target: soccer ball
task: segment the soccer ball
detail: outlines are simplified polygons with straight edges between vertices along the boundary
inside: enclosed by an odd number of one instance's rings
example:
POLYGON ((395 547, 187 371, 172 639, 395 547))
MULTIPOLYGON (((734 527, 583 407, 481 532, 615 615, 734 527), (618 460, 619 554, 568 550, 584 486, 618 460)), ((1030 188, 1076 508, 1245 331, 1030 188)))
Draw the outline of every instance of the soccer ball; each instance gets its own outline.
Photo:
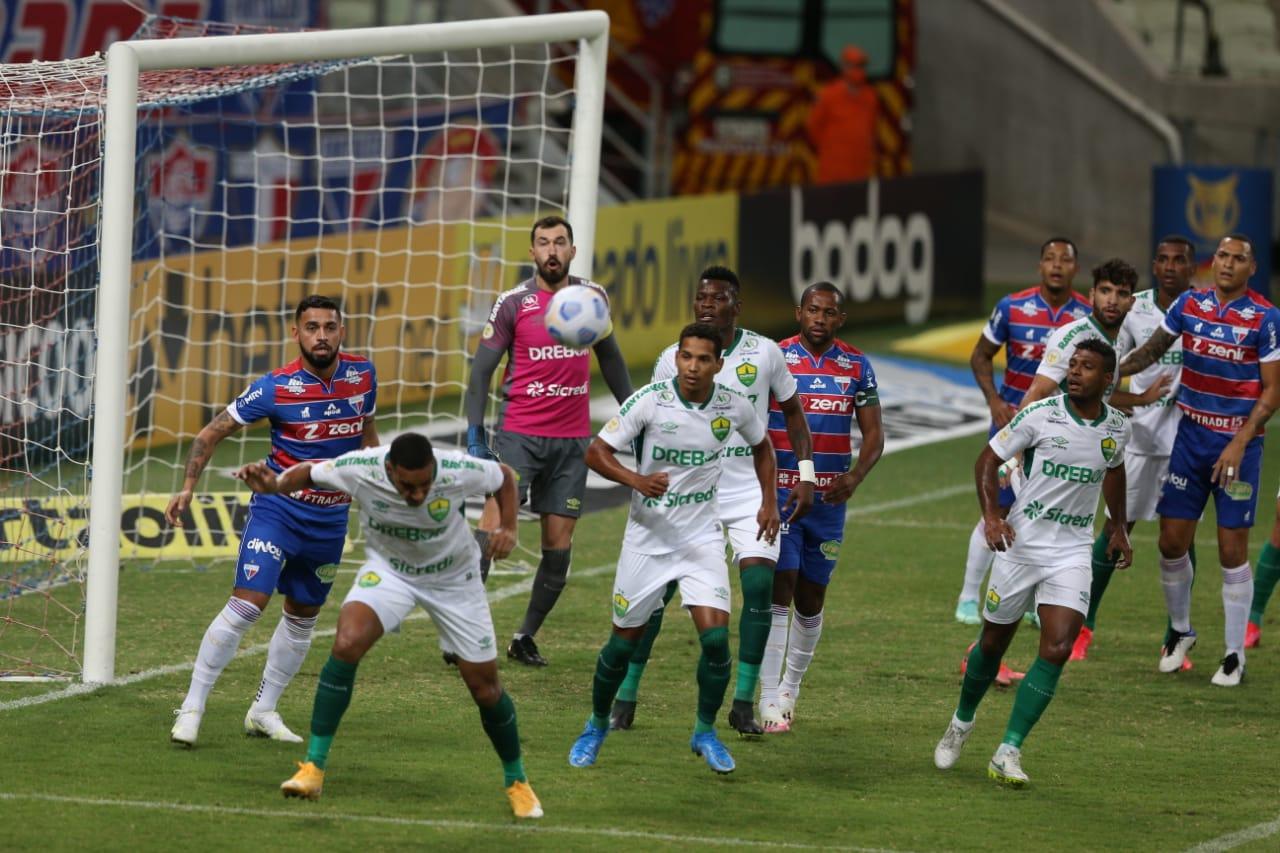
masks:
POLYGON ((611 326, 608 305, 603 295, 595 288, 583 285, 566 285, 559 289, 553 296, 545 311, 544 320, 548 333, 561 344, 574 348, 588 348, 611 333, 611 326))

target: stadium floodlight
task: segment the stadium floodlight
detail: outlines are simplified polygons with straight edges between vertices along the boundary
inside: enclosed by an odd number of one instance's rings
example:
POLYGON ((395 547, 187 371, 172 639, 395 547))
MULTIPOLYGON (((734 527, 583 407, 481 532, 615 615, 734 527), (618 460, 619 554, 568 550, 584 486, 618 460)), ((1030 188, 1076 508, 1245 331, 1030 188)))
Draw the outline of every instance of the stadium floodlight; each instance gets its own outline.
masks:
MULTIPOLYGON (((337 295, 344 302, 348 349, 372 356, 379 371, 378 423, 384 435, 406 426, 457 427, 468 354, 496 292, 525 259, 510 250, 538 214, 567 211, 577 241, 573 273, 589 276, 594 238, 608 25, 604 12, 586 12, 336 31, 244 33, 242 27, 151 19, 141 38, 114 44, 104 58, 0 67, 0 83, 8 87, 0 154, 0 348, 0 444, 9 495, 0 495, 6 547, 0 555, 0 673, 62 673, 95 684, 114 680, 120 557, 163 554, 175 542, 196 560, 225 533, 214 521, 242 510, 228 492, 199 496, 190 528, 173 532, 156 519, 179 482, 190 437, 253 378, 295 357, 287 335, 292 307, 307 292, 337 295), (22 630, 56 647, 52 664, 3 642, 22 630), (83 641, 77 604, 49 591, 83 584, 83 641), (69 637, 47 624, 55 611, 75 625, 69 637)), ((264 456, 260 431, 231 438, 224 467, 264 456)))

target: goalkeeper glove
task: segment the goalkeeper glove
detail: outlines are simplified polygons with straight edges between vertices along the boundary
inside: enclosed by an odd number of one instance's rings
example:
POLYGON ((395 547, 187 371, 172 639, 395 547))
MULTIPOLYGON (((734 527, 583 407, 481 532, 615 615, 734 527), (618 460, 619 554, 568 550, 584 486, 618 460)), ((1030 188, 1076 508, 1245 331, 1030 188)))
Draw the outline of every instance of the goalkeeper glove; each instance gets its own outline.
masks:
POLYGON ((488 447, 486 429, 481 425, 472 425, 467 428, 467 451, 469 455, 482 459, 493 460, 497 458, 488 447))

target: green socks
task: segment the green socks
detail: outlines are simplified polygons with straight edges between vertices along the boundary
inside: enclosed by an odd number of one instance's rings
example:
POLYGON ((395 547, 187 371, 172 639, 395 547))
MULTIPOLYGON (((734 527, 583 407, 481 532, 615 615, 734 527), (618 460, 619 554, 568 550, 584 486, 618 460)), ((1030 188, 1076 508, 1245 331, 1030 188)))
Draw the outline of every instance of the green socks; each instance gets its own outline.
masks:
POLYGON ((977 642, 973 647, 969 654, 966 670, 963 679, 960 698, 955 714, 956 718, 962 722, 972 722, 978 706, 999 671, 1000 658, 989 659, 983 654, 981 643, 977 642))
POLYGON ((497 703, 489 707, 479 707, 482 726, 490 739, 503 765, 504 777, 504 787, 509 787, 517 781, 527 781, 521 757, 521 749, 517 727, 515 706, 504 689, 497 703))
POLYGON ((1053 698, 1063 668, 1037 657, 1018 689, 1003 742, 1019 748, 1053 698))
POLYGON ((650 616, 646 629, 631 658, 626 675, 617 693, 618 700, 634 702, 637 700, 639 683, 642 677, 654 643, 663 623, 665 608, 673 597, 679 585, 674 580, 667 585, 663 598, 663 605, 650 616))
POLYGON ((357 665, 344 662, 330 656, 321 671, 315 695, 311 725, 311 731, 306 760, 315 764, 317 768, 324 770, 332 741, 342 717, 350 703, 357 665))
POLYGON ((770 566, 757 564, 746 567, 740 573, 743 600, 739 626, 739 662, 734 699, 749 702, 754 700, 759 677, 759 671, 771 626, 772 598, 774 571, 770 566))
POLYGON ((1261 625, 1268 602, 1280 577, 1280 549, 1276 548, 1268 541, 1263 547, 1258 559, 1249 621, 1261 625))
POLYGON ((697 669, 698 699, 695 733, 702 733, 713 730, 716 717, 723 703, 729 680, 731 664, 727 627, 709 628, 698 635, 702 650, 697 669))
POLYGON ((600 729, 608 729, 611 706, 628 669, 628 663, 637 647, 637 643, 623 638, 615 633, 611 633, 608 641, 600 651, 597 661, 592 691, 593 705, 592 725, 600 729))
POLYGON ((1113 574, 1116 569, 1116 561, 1107 554, 1109 540, 1104 532, 1098 535, 1093 544, 1091 560, 1092 576, 1089 609, 1085 619, 1084 625, 1091 630, 1095 627, 1097 611, 1113 574))

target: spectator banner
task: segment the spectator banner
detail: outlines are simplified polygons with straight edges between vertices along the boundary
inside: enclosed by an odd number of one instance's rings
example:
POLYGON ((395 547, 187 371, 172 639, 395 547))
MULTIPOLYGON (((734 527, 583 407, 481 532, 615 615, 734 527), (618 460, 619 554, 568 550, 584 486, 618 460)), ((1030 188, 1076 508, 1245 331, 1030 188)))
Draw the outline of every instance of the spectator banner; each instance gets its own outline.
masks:
POLYGON ((792 308, 807 285, 823 279, 835 283, 845 295, 850 325, 880 322, 919 324, 937 315, 974 315, 982 312, 983 262, 983 177, 980 171, 910 177, 818 187, 795 187, 766 191, 741 197, 738 224, 738 271, 744 288, 744 323, 767 334, 795 333, 792 308))
POLYGON ((1268 169, 1198 166, 1160 166, 1153 169, 1152 246, 1163 234, 1182 233, 1193 241, 1202 280, 1207 281, 1207 271, 1217 245, 1223 236, 1233 232, 1246 234, 1253 239, 1258 272, 1249 281, 1250 288, 1268 297, 1271 268, 1271 241, 1273 233, 1273 174, 1268 169))

